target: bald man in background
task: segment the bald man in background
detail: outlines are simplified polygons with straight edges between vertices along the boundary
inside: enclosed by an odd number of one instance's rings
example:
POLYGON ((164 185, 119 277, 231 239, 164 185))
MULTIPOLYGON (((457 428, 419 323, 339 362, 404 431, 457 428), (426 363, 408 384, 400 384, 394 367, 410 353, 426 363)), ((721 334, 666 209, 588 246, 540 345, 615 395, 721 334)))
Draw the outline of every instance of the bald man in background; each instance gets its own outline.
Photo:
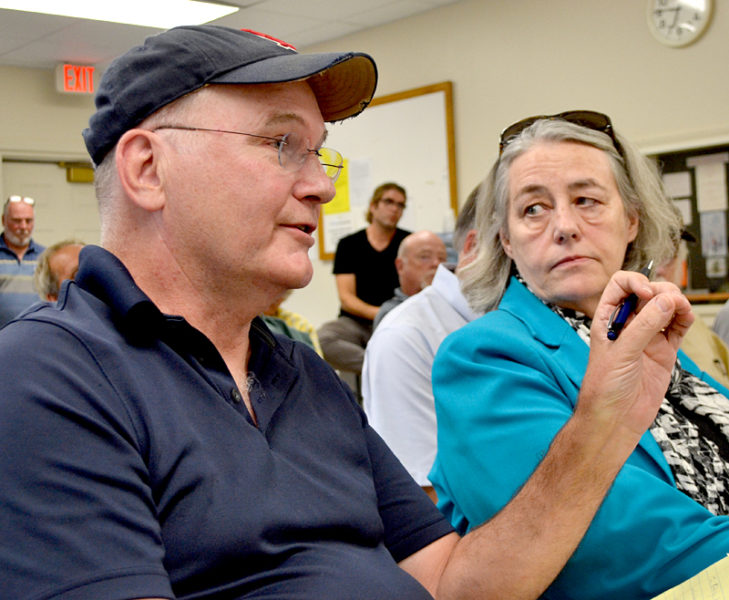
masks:
POLYGON ((404 238, 399 247, 395 265, 398 274, 399 286, 394 292, 394 296, 382 304, 373 322, 373 328, 377 327, 386 314, 409 297, 414 295, 431 284, 439 264, 447 261, 447 250, 444 242, 438 235, 430 231, 422 230, 411 234, 404 238))
POLYGON ((68 239, 56 243, 45 249, 39 258, 33 278, 34 287, 42 300, 55 302, 58 298, 61 285, 64 281, 74 279, 78 270, 79 254, 85 243, 74 239, 68 239))

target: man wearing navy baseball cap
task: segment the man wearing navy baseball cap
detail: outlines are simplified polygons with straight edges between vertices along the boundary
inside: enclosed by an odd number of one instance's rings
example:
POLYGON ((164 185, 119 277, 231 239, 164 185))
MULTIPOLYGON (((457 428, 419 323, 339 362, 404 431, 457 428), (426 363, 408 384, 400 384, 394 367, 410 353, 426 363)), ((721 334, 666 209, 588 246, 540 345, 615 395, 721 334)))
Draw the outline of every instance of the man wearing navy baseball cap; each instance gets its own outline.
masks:
MULTIPOLYGON (((371 102, 377 73, 371 57, 360 53, 300 54, 288 44, 254 32, 200 25, 176 28, 152 37, 115 61, 104 74, 84 140, 95 164, 102 244, 82 249, 77 277, 62 288, 56 304, 32 310, 0 332, 0 363, 23 365, 23 377, 0 377, 0 568, 4 598, 113 599, 143 598, 420 599, 432 597, 536 597, 556 575, 580 539, 615 474, 641 435, 622 418, 657 400, 639 384, 672 365, 675 355, 639 366, 648 337, 634 335, 630 323, 613 350, 597 344, 599 372, 588 368, 579 423, 571 423, 516 499, 495 519, 461 539, 370 427, 352 395, 326 363, 309 347, 271 333, 257 316, 288 289, 304 287, 313 275, 308 255, 322 204, 330 201, 344 160, 326 145, 326 123, 355 116, 371 102)), ((644 331, 654 335, 671 319, 654 310, 644 331)), ((624 274, 622 287, 639 289, 640 274, 624 274)), ((620 298, 614 285, 608 303, 597 310, 605 314, 620 298)), ((648 322, 649 304, 634 320, 648 322)))

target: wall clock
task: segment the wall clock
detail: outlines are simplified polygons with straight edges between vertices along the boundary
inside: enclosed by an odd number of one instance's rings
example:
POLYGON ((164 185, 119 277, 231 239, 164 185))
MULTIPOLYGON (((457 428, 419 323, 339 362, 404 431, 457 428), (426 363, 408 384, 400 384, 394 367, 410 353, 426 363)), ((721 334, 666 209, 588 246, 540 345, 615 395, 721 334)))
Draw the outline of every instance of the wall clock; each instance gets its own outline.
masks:
POLYGON ((658 41, 668 46, 677 47, 685 46, 697 40, 706 30, 712 18, 714 0, 648 0, 647 11, 647 20, 650 31, 658 41))

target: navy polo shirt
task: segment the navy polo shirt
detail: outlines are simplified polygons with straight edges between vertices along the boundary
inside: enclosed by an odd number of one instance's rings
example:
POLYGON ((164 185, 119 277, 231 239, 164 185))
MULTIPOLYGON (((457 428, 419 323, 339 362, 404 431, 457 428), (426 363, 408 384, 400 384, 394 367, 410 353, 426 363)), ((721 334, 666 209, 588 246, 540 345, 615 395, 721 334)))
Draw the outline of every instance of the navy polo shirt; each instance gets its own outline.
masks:
POLYGON ((125 599, 133 597, 322 599, 343 598, 429 599, 427 592, 395 563, 451 531, 449 525, 368 424, 361 410, 333 371, 309 347, 270 333, 258 319, 251 328, 250 394, 258 419, 257 427, 250 418, 234 382, 212 342, 181 318, 162 314, 137 286, 118 259, 99 247, 84 247, 76 280, 65 285, 57 305, 34 308, 0 332, 0 364, 23 367, 0 378, 0 566, 4 596, 11 598, 125 599))

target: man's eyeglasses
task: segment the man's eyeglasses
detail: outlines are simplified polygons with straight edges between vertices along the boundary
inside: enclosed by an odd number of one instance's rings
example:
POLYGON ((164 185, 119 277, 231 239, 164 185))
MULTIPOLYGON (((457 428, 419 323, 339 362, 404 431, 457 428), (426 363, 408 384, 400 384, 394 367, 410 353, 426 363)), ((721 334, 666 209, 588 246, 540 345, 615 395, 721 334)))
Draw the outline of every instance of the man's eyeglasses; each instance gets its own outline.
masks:
POLYGON ((211 132, 240 135, 269 140, 276 142, 278 150, 278 161, 281 167, 291 172, 299 170, 304 164, 309 156, 313 154, 317 157, 327 176, 335 183, 343 166, 343 157, 338 151, 324 147, 316 149, 307 148, 306 143, 297 133, 288 133, 280 137, 273 137, 228 130, 215 129, 177 125, 161 125, 152 130, 173 129, 177 130, 211 132))
POLYGON ((606 115, 598 112, 585 110, 574 110, 551 115, 532 116, 519 121, 509 126, 503 130, 500 137, 499 156, 503 153, 505 147, 523 131, 535 122, 542 119, 553 120, 562 120, 607 134, 611 139, 616 149, 621 156, 623 155, 622 149, 616 137, 610 118, 606 115))
POLYGON ((406 204, 390 198, 382 198, 381 201, 384 205, 389 207, 393 206, 402 211, 406 208, 406 204))
POLYGON ((11 203, 24 203, 31 206, 35 205, 35 200, 30 197, 21 196, 17 195, 12 195, 8 197, 5 203, 5 207, 6 206, 11 203))

